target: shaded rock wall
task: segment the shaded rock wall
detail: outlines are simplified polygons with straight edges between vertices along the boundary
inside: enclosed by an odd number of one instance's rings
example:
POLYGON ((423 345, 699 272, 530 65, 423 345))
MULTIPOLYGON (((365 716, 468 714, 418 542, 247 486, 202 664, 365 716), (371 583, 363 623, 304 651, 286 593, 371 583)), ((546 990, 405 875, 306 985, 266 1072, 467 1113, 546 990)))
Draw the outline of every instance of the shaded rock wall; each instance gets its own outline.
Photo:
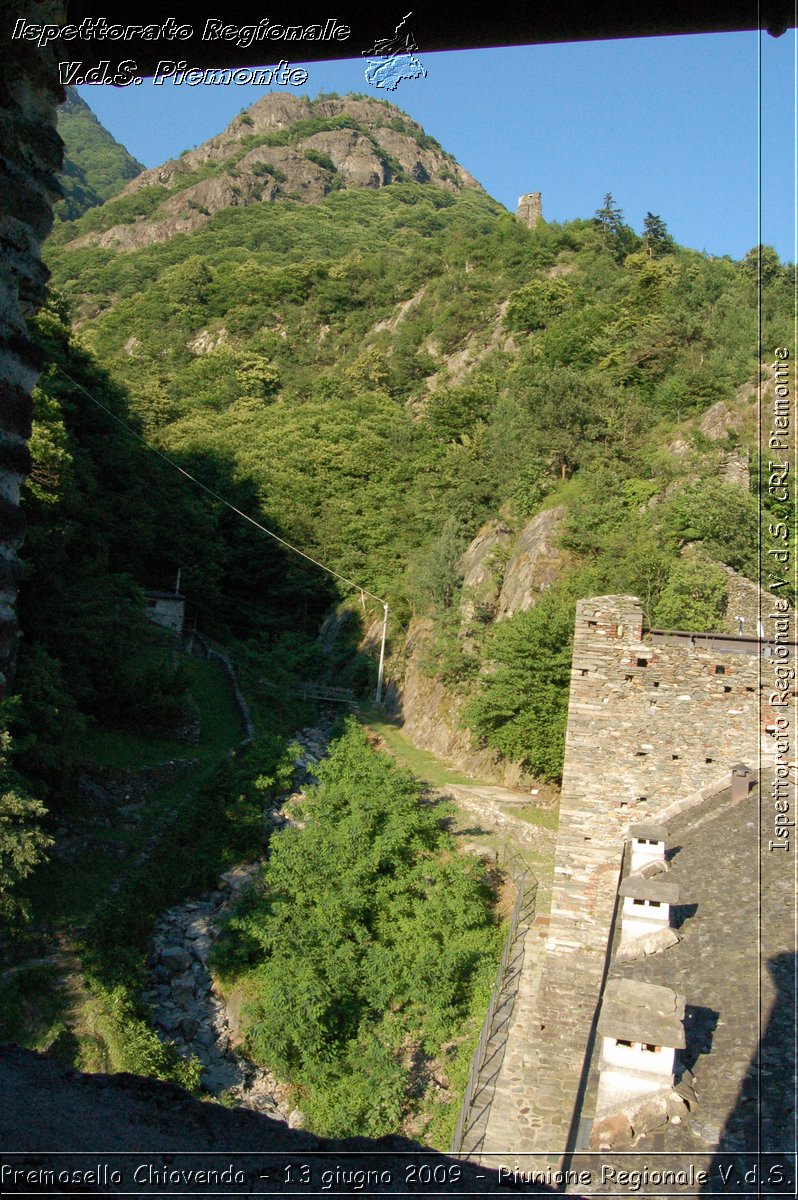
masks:
POLYGON ((323 1189, 346 1194, 409 1194, 408 1175, 422 1162, 442 1169, 450 1182, 434 1188, 447 1195, 499 1192, 498 1171, 458 1161, 430 1150, 419 1156, 422 1146, 401 1138, 332 1140, 318 1138, 257 1113, 199 1101, 175 1085, 131 1075, 84 1075, 32 1051, 0 1046, 0 1087, 5 1100, 0 1117, 0 1143, 15 1150, 3 1155, 11 1170, 3 1178, 3 1191, 18 1194, 80 1192, 131 1195, 132 1183, 144 1188, 143 1194, 175 1194, 192 1190, 178 1172, 241 1171, 242 1181, 194 1177, 203 1194, 324 1194, 323 1189), (385 1174, 378 1187, 366 1188, 350 1174, 367 1169, 385 1174), (72 1171, 97 1169, 99 1154, 102 1165, 99 1179, 69 1186, 72 1171), (65 1182, 43 1176, 13 1179, 13 1171, 68 1172, 65 1182), (334 1189, 331 1184, 336 1170, 349 1172, 334 1189), (122 1175, 117 1183, 102 1168, 106 1165, 122 1175), (300 1183, 300 1169, 305 1163, 312 1177, 300 1183), (292 1167, 292 1182, 286 1182, 286 1166, 292 1167), (325 1186, 322 1172, 332 1172, 325 1186), (176 1171, 172 1180, 162 1172, 176 1171))
POLYGON ((512 787, 520 785, 525 777, 517 764, 501 763, 496 752, 476 748, 468 731, 460 727, 460 712, 462 704, 427 667, 433 639, 432 622, 428 620, 415 620, 411 624, 407 645, 408 658, 398 706, 404 734, 418 747, 430 751, 475 778, 512 787))
MULTIPOLYGON (((65 99, 52 56, 25 42, 10 43, 11 21, 3 21, 4 66, 0 76, 0 342, 0 676, 0 689, 13 677, 18 627, 14 608, 19 572, 18 553, 24 538, 25 518, 19 507, 20 490, 31 464, 27 443, 31 433, 32 409, 30 394, 43 365, 41 353, 29 338, 25 319, 43 303, 48 275, 38 249, 52 227, 52 205, 62 194, 56 177, 63 159, 63 144, 56 131, 56 106, 65 99)), ((64 22, 65 4, 51 2, 37 5, 34 20, 64 22)))

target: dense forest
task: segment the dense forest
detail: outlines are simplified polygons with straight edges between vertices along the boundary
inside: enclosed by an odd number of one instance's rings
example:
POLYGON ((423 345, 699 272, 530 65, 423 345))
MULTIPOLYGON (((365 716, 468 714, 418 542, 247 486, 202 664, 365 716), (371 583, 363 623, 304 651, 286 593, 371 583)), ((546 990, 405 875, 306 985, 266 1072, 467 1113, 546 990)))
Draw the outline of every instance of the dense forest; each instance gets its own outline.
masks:
MULTIPOLYGON (((361 636, 382 609, 243 521, 230 504, 391 606, 391 677, 400 689, 405 633, 422 616, 435 630, 429 669, 458 697, 473 739, 551 782, 561 773, 573 607, 578 597, 613 592, 639 595, 651 624, 697 630, 719 628, 725 617, 727 567, 757 579, 757 431, 746 393, 760 378, 759 344, 776 346, 789 327, 795 273, 768 247, 756 247, 739 263, 678 246, 656 213, 626 217, 609 193, 582 220, 525 227, 486 194, 421 128, 385 102, 325 97, 288 124, 271 121, 268 96, 207 146, 170 166, 161 183, 138 177, 116 197, 78 217, 78 196, 46 246, 53 301, 33 322, 47 365, 35 393, 34 470, 24 492, 30 526, 19 609, 23 638, 3 743, 8 839, 0 887, 9 914, 35 909, 36 889, 13 886, 30 875, 60 822, 74 818, 87 745, 103 731, 145 737, 178 729, 196 703, 190 669, 145 618, 142 589, 172 587, 178 568, 194 623, 233 652, 250 684, 265 739, 214 788, 206 779, 201 821, 215 833, 188 874, 196 885, 252 845, 255 799, 286 780, 285 737, 305 712, 288 698, 290 680, 320 678, 368 691, 375 673, 361 636), (489 596, 463 589, 463 553, 486 523, 499 520, 512 534, 554 506, 561 508, 562 569, 533 606, 497 623, 489 596), (720 453, 751 459, 752 491, 718 476, 720 453), (700 419, 722 401, 733 415, 718 440, 701 432, 700 419), (372 167, 363 187, 343 170, 354 145, 372 167), (318 642, 319 626, 337 603, 339 640, 318 642), (258 692, 264 674, 286 687, 258 692), (228 825, 233 796, 244 797, 228 825)), ((335 1133, 395 1129, 410 1100, 402 1057, 413 1037, 432 1054, 474 1010, 497 939, 485 878, 453 854, 436 814, 410 779, 391 772, 351 727, 323 770, 302 835, 276 837, 265 890, 251 898, 220 947, 219 970, 246 978, 256 998, 247 1035, 254 1052, 309 1090, 314 1126, 335 1133), (296 947, 325 942, 333 914, 348 936, 311 969, 296 959, 296 947), (328 878, 323 863, 350 858, 351 870, 328 878), (446 914, 451 903, 470 916, 458 933, 446 914), (369 1064, 355 1087, 352 1063, 369 1064)), ((130 957, 114 930, 124 898, 144 885, 135 875, 122 895, 93 915, 81 949, 101 990, 136 1021, 132 984, 146 951, 147 922, 174 897, 164 877, 144 891, 130 957)), ((95 206, 132 166, 101 166, 74 145, 95 206)), ((161 1074, 172 1071, 142 1034, 161 1074)))
POLYGON ((58 115, 58 132, 65 145, 64 161, 59 180, 65 196, 55 207, 56 218, 63 221, 72 221, 89 209, 109 199, 144 168, 110 134, 99 122, 89 107, 73 88, 66 88, 67 98, 58 115))

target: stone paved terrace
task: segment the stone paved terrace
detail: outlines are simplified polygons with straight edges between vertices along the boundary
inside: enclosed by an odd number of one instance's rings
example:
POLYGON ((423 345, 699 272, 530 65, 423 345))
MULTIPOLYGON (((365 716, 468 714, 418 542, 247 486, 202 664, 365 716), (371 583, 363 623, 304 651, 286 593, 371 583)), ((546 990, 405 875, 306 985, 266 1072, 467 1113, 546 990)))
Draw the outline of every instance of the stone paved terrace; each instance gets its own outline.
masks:
MULTIPOLYGON (((675 820, 669 831, 671 870, 666 878, 680 885, 682 903, 672 914, 683 938, 678 945, 637 962, 612 964, 609 974, 665 985, 687 996, 685 1064, 693 1071, 699 1104, 683 1122, 643 1139, 627 1155, 579 1155, 569 1164, 577 1170, 613 1163, 627 1169, 642 1165, 675 1170, 689 1165, 712 1172, 719 1164, 732 1165, 743 1192, 752 1160, 734 1157, 744 1151, 795 1151, 795 852, 769 851, 774 811, 768 790, 773 773, 768 771, 746 800, 733 803, 728 789, 675 820)), ((595 1102, 597 1056, 595 1052, 584 1112, 589 1115, 595 1102)), ((617 1187, 618 1194, 628 1194, 628 1186, 617 1187)))

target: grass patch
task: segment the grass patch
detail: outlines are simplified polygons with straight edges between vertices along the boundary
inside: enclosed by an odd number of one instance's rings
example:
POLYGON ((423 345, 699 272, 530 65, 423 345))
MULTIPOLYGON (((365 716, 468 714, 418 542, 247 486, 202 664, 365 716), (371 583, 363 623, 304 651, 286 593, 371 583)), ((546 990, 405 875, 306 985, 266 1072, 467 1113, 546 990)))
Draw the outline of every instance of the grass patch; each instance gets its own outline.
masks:
POLYGON ((558 829, 559 815, 558 809, 543 808, 530 804, 523 805, 501 806, 503 812, 512 817, 516 817, 536 826, 554 831, 558 829))
POLYGON ((399 727, 374 706, 361 705, 360 718, 367 729, 382 739, 391 755, 403 766, 407 767, 417 777, 435 788, 443 788, 451 784, 463 786, 479 786, 479 782, 474 780, 458 770, 444 763, 431 752, 415 747, 401 731, 399 727))

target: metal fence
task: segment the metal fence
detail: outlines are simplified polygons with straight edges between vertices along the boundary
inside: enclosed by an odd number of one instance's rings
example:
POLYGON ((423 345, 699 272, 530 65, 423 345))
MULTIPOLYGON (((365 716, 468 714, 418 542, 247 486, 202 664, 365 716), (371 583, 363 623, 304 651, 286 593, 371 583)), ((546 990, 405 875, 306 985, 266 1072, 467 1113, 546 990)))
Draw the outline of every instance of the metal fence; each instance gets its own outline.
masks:
POLYGON ((457 1154, 462 1151, 464 1137, 473 1123, 471 1119, 475 1098, 479 1090, 481 1074, 488 1055, 488 1049, 493 1036, 497 1014, 500 1008, 513 946, 521 928, 526 928, 534 919, 536 897, 538 882, 530 867, 516 851, 505 851, 499 862, 506 868, 515 884, 517 893, 501 959, 492 991, 489 1006, 482 1027, 478 1043, 471 1060, 468 1080, 451 1145, 451 1153, 457 1154))

